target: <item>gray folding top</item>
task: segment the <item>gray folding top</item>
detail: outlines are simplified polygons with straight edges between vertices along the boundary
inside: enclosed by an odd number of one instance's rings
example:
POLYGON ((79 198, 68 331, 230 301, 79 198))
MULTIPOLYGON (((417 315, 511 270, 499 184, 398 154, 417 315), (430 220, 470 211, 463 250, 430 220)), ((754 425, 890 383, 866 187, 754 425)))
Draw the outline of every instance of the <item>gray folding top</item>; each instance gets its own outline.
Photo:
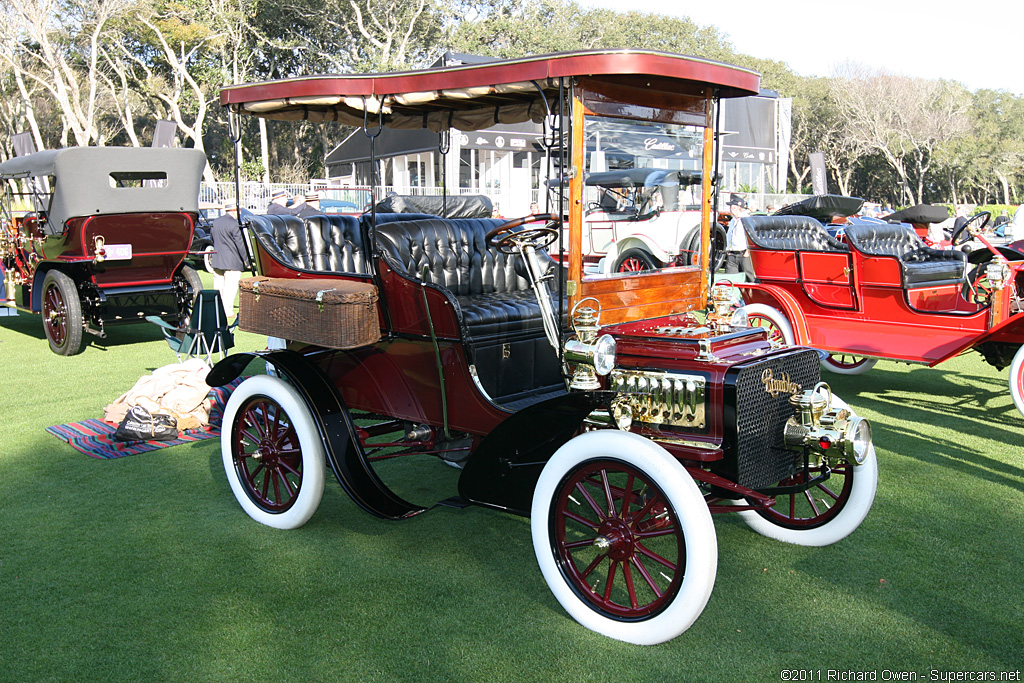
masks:
POLYGON ((47 214, 48 233, 60 233, 66 220, 75 217, 103 214, 171 212, 197 212, 199 187, 206 161, 205 155, 201 150, 168 148, 102 147, 75 147, 58 150, 49 150, 11 159, 0 165, 0 179, 49 176, 54 177, 53 196, 47 214))

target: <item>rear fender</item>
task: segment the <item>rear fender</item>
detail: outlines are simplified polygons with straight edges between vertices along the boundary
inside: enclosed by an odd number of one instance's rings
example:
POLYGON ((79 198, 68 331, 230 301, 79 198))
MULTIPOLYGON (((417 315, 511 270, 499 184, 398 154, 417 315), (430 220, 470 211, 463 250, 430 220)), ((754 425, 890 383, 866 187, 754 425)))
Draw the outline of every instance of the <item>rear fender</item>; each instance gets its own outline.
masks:
POLYGON ((359 507, 373 515, 387 519, 402 519, 422 513, 426 508, 407 502, 388 488, 374 472, 358 439, 356 429, 346 405, 337 390, 324 373, 302 355, 290 350, 232 354, 217 364, 206 377, 209 386, 221 386, 238 377, 253 359, 259 357, 274 365, 278 372, 286 377, 299 392, 312 416, 325 446, 328 463, 342 487, 359 507))
POLYGON ((741 292, 745 303, 759 303, 776 308, 784 314, 790 323, 795 338, 794 342, 798 345, 811 346, 809 331, 806 319, 796 299, 787 291, 777 286, 754 283, 736 283, 735 285, 741 292))
POLYGON ((475 504, 504 510, 527 517, 531 508, 533 493, 542 470, 555 451, 578 433, 585 418, 597 408, 608 408, 614 392, 575 392, 559 396, 533 405, 513 414, 488 434, 468 459, 459 481, 459 495, 475 504))

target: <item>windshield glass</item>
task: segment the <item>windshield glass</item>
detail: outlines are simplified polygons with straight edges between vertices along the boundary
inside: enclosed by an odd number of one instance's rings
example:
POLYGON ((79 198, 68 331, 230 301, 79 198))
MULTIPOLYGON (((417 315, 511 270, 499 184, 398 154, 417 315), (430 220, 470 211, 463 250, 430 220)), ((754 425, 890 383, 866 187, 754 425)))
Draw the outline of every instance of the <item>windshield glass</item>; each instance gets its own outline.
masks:
POLYGON ((657 122, 590 116, 585 119, 584 210, 582 247, 587 277, 611 277, 623 274, 691 266, 696 263, 694 254, 699 252, 702 190, 701 179, 704 136, 700 127, 657 122))

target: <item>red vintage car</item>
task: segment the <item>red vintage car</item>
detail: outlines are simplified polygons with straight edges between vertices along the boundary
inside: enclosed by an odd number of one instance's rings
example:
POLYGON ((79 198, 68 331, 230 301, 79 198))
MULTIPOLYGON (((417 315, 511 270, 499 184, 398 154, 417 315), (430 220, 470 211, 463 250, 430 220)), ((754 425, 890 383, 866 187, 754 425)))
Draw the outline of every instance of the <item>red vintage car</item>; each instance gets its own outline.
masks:
POLYGON ((0 163, 0 180, 4 181, 3 213, 0 228, 0 274, 3 282, 0 304, 41 315, 45 333, 53 353, 70 356, 81 352, 85 333, 103 338, 109 325, 144 322, 147 315, 177 322, 186 316, 195 294, 203 287, 195 269, 185 264, 198 214, 199 185, 206 158, 202 151, 189 149, 78 147, 39 152, 0 163))
POLYGON ((925 245, 918 233, 927 226, 893 222, 854 220, 830 227, 830 215, 789 215, 755 216, 743 219, 757 282, 739 285, 751 323, 769 328, 771 334, 787 343, 812 346, 824 352, 823 367, 833 372, 851 374, 867 372, 880 358, 933 366, 973 348, 999 369, 1010 365, 1010 389, 1017 408, 1024 414, 1024 320, 1021 297, 1024 286, 1024 253, 1009 247, 994 247, 984 236, 989 214, 981 212, 952 235, 954 247, 974 238, 986 247, 968 254, 956 249, 935 249, 925 245))
MULTIPOLYGON (((817 351, 773 343, 764 330, 749 327, 722 287, 709 299, 709 270, 674 264, 640 273, 587 272, 584 267, 586 137, 590 126, 642 122, 653 133, 692 138, 704 197, 711 197, 717 148, 714 126, 717 98, 755 94, 758 74, 726 64, 661 52, 617 50, 569 53, 403 73, 312 76, 225 88, 220 98, 233 114, 356 125, 372 140, 394 129, 476 130, 497 122, 552 121, 560 144, 553 167, 570 182, 546 212, 509 221, 405 214, 252 217, 247 226, 260 276, 243 281, 240 327, 284 339, 287 349, 229 356, 210 372, 210 384, 229 383, 260 354, 274 372, 245 379, 233 392, 223 418, 222 459, 233 494, 248 516, 271 527, 294 528, 307 522, 321 502, 328 467, 361 509, 392 521, 424 513, 431 505, 406 501, 375 470, 383 458, 431 458, 461 468, 457 494, 441 502, 450 507, 478 505, 531 517, 534 553, 554 597, 580 624, 614 638, 641 644, 663 643, 687 629, 705 608, 716 576, 718 551, 712 514, 734 513, 763 535, 803 545, 828 545, 853 532, 870 511, 877 484, 877 463, 869 427, 820 381, 817 351)), ((706 264, 712 224, 711 201, 701 207, 701 261, 706 264)))

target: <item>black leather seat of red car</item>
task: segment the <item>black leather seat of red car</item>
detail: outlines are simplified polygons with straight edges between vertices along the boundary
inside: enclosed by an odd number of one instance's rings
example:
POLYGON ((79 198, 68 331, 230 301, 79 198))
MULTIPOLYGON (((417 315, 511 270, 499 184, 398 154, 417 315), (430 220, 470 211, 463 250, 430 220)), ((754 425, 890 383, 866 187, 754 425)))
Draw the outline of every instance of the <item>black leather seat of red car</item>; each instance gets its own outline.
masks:
POLYGON ((456 219, 422 218, 411 220, 401 220, 378 225, 376 235, 378 246, 398 271, 411 278, 437 285, 447 290, 456 301, 461 322, 471 337, 481 337, 510 332, 543 329, 540 308, 527 280, 515 272, 518 257, 504 254, 486 245, 485 234, 504 221, 493 219, 456 219))
POLYGON ((364 243, 358 218, 353 215, 312 215, 305 219, 309 250, 309 266, 311 270, 345 273, 368 273, 364 243))
POLYGON ((846 237, 854 248, 866 255, 895 257, 900 261, 904 286, 909 288, 956 283, 964 279, 967 266, 966 254, 957 250, 938 250, 927 247, 911 227, 899 224, 849 225, 845 231, 846 237))
POLYGON ((749 244, 765 249, 789 251, 849 251, 849 247, 830 235, 821 223, 812 217, 793 215, 783 216, 751 216, 742 218, 741 223, 746 232, 749 244))

